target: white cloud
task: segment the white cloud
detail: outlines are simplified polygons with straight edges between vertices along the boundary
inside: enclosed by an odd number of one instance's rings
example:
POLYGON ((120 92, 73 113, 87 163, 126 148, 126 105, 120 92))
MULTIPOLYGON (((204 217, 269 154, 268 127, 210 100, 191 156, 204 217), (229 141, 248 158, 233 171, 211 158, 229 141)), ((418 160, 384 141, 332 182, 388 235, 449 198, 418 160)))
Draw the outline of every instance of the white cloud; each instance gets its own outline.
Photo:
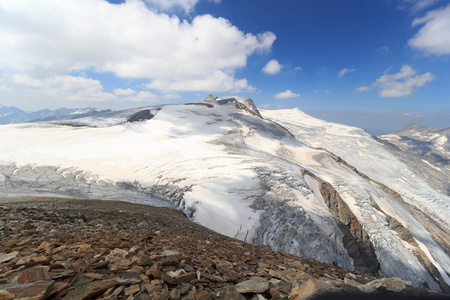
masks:
POLYGON ((390 48, 387 46, 383 46, 377 49, 377 51, 378 53, 383 54, 388 54, 390 52, 390 48))
POLYGON ((415 36, 408 41, 408 44, 413 47, 424 51, 428 54, 434 54, 441 55, 450 54, 450 4, 446 6, 446 7, 428 12, 424 17, 413 20, 413 26, 424 24, 415 36))
POLYGON ((25 105, 32 110, 41 109, 42 107, 53 108, 58 108, 62 106, 76 107, 83 106, 92 105, 92 102, 104 102, 109 101, 108 103, 114 105, 118 103, 131 102, 137 102, 156 103, 176 97, 176 94, 159 95, 146 91, 136 91, 130 88, 124 89, 114 89, 113 93, 106 92, 100 81, 93 79, 79 76, 63 75, 58 75, 42 79, 35 78, 27 75, 16 74, 8 78, 2 78, 8 88, 3 90, 0 89, 0 93, 7 99, 16 97, 10 105, 22 107, 25 105))
POLYGON ((249 92, 255 89, 251 86, 246 79, 235 79, 233 76, 221 71, 215 71, 208 77, 198 76, 191 78, 187 78, 183 80, 167 79, 166 78, 156 79, 145 85, 146 88, 167 91, 171 90, 186 91, 199 91, 199 90, 211 92, 224 92, 228 91, 239 92, 245 91, 249 92))
POLYGON ((55 76, 44 79, 39 79, 24 75, 16 74, 11 77, 9 85, 15 93, 19 93, 30 96, 37 101, 55 101, 63 99, 74 101, 104 101, 116 99, 116 96, 110 93, 104 92, 100 81, 88 78, 73 76, 55 76))
MULTIPOLYGON (((420 87, 424 86, 425 84, 434 80, 434 75, 429 72, 420 75, 416 75, 418 72, 408 65, 403 65, 399 73, 391 74, 386 73, 376 80, 371 86, 377 89, 379 96, 384 97, 402 97, 411 95, 414 92, 420 87)), ((356 89, 357 92, 362 92, 370 90, 370 86, 363 86, 356 89)))
POLYGON ((273 75, 279 73, 283 67, 276 59, 270 61, 264 66, 265 67, 261 70, 265 73, 273 75))
POLYGON ((419 118, 424 117, 427 115, 418 114, 406 113, 402 113, 401 116, 405 118, 419 118))
MULTIPOLYGON (((269 31, 256 35, 243 32, 223 18, 216 18, 210 15, 195 16, 191 21, 181 20, 177 17, 152 11, 142 0, 129 0, 121 4, 111 4, 103 0, 40 0, 38 5, 35 0, 22 0, 6 1, 0 0, 0 68, 4 74, 18 74, 43 81, 56 76, 67 76, 75 71, 82 75, 84 71, 99 73, 111 72, 119 77, 145 79, 149 81, 148 86, 165 92, 193 90, 212 91, 236 91, 253 89, 246 79, 234 78, 235 70, 245 66, 249 55, 270 50, 276 36, 269 31)), ((190 9, 198 2, 193 0, 151 1, 156 5, 180 6, 184 9, 190 9)))
POLYGON ((403 0, 401 4, 400 2, 399 8, 402 9, 406 9, 404 8, 411 9, 416 12, 423 10, 428 7, 431 6, 440 1, 441 0, 403 0))
POLYGON ((295 93, 294 94, 291 90, 287 90, 283 92, 281 92, 279 93, 274 96, 276 99, 286 99, 299 97, 302 95, 295 93))
POLYGON ((160 102, 161 98, 160 96, 155 94, 148 91, 141 91, 135 95, 131 95, 127 97, 126 96, 123 100, 131 102, 139 102, 156 103, 160 102))
POLYGON ((357 88, 354 90, 357 92, 365 92, 370 90, 370 86, 362 86, 357 88))
POLYGON ((136 94, 136 90, 135 92, 134 90, 130 88, 124 89, 116 88, 118 89, 114 89, 114 94, 119 96, 124 95, 128 96, 136 94))
POLYGON ((296 67, 294 67, 294 71, 302 71, 303 70, 302 67, 298 66, 296 67))
POLYGON ((337 76, 340 78, 341 78, 346 74, 351 72, 355 72, 356 70, 357 69, 353 69, 343 68, 343 69, 339 71, 337 76))

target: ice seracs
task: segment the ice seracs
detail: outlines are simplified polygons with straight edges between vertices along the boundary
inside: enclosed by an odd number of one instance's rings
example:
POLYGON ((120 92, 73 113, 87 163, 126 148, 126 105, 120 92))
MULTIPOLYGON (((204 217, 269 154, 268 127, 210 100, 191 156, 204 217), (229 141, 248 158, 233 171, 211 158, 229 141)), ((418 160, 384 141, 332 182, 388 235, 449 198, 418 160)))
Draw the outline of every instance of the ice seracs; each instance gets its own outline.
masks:
POLYGON ((118 199, 150 204, 178 207, 195 221, 223 234, 256 244, 265 244, 288 253, 332 263, 347 268, 399 277, 415 284, 436 289, 448 289, 450 264, 448 254, 449 198, 433 189, 361 129, 326 122, 310 117, 298 110, 259 111, 251 99, 219 98, 210 95, 203 102, 153 106, 109 113, 81 119, 21 125, 4 125, 0 131, 0 139, 7 142, 0 147, 0 196, 47 194, 91 198, 118 199))

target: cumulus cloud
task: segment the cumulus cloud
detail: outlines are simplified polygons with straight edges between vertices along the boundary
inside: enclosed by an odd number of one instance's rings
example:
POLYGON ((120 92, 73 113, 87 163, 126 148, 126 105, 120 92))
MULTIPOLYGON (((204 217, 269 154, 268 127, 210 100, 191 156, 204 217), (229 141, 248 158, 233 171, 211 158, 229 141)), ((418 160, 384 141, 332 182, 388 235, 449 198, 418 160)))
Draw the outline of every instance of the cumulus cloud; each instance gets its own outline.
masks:
POLYGON ((273 59, 266 64, 262 70, 265 73, 273 75, 279 73, 283 67, 277 60, 273 59))
POLYGON ((44 79, 33 78, 26 75, 16 74, 10 78, 12 79, 10 85, 14 87, 16 91, 25 94, 32 95, 38 99, 42 98, 52 100, 65 99, 73 101, 101 101, 112 100, 116 98, 113 94, 104 92, 100 81, 88 78, 73 76, 55 76, 44 79))
POLYGON ((136 102, 157 103, 171 96, 170 94, 163 96, 146 91, 136 91, 130 88, 124 89, 114 89, 113 93, 106 92, 101 82, 97 80, 80 76, 64 75, 57 75, 42 79, 20 74, 15 74, 10 77, 1 79, 5 84, 6 88, 2 90, 0 85, 0 92, 6 99, 10 98, 14 98, 13 105, 21 104, 26 105, 32 109, 39 109, 43 107, 56 108, 61 107, 60 101, 65 100, 64 105, 75 106, 80 105, 91 105, 92 102, 99 102, 111 101, 115 103, 126 101, 136 102))
POLYGON ((292 92, 291 90, 287 90, 279 93, 274 96, 277 99, 286 99, 299 97, 302 95, 292 92))
MULTIPOLYGON (((38 6, 34 0, 15 0, 13 1, 0 1, 0 68, 3 73, 3 78, 17 74, 43 81, 50 78, 88 71, 93 74, 112 73, 119 77, 142 79, 148 80, 148 86, 160 90, 164 93, 197 89, 204 91, 236 91, 253 89, 246 79, 235 78, 235 71, 245 66, 250 55, 270 50, 276 36, 269 31, 258 34, 244 33, 225 19, 206 15, 196 16, 190 21, 151 10, 143 0, 129 0, 121 4, 111 4, 103 0, 66 0, 62 1, 40 0, 38 6)), ((184 9, 191 9, 198 1, 190 0, 148 0, 155 5, 180 6, 184 9)))
POLYGON ((122 100, 133 102, 139 102, 156 103, 160 102, 161 98, 160 96, 149 91, 140 91, 139 93, 127 96, 122 100))
POLYGON ((191 78, 186 78, 182 80, 178 80, 167 78, 156 79, 145 85, 144 86, 149 89, 154 89, 167 91, 167 90, 190 91, 198 91, 200 90, 212 92, 224 92, 229 91, 240 92, 245 91, 249 92, 254 90, 255 88, 250 85, 246 79, 237 79, 233 76, 222 71, 215 71, 207 77, 201 77, 199 76, 191 78))
MULTIPOLYGON (((377 89, 379 96, 384 97, 402 97, 411 95, 414 92, 420 87, 424 86, 425 84, 434 80, 434 76, 432 73, 428 72, 419 75, 411 66, 407 65, 403 65, 399 73, 391 74, 386 73, 376 80, 371 86, 372 87, 377 89)), ((370 90, 369 86, 363 86, 356 89, 357 92, 362 92, 370 90)))
POLYGON ((407 42, 410 46, 423 51, 428 54, 432 54, 441 55, 450 54, 450 4, 445 7, 428 12, 424 17, 415 19, 413 22, 413 26, 423 24, 422 28, 418 32, 415 36, 407 42))
POLYGON ((346 74, 351 72, 355 72, 356 70, 357 69, 352 69, 344 68, 339 71, 337 76, 340 78, 341 78, 346 74))
POLYGON ((136 93, 137 92, 130 88, 124 89, 123 89, 117 88, 119 89, 114 89, 114 94, 117 95, 124 95, 128 96, 136 94, 136 93))
POLYGON ((357 92, 365 92, 370 90, 370 86, 362 86, 357 88, 354 90, 357 92))

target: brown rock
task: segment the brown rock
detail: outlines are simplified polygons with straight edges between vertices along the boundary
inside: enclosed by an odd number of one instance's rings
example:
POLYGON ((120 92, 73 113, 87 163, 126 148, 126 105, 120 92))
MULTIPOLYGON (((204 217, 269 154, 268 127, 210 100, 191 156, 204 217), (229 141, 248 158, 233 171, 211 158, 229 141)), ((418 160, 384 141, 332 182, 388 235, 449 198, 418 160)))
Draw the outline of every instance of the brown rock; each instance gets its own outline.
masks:
POLYGON ((233 283, 238 283, 241 277, 236 271, 232 270, 229 270, 224 272, 223 277, 225 281, 233 283))
POLYGON ((82 253, 87 252, 91 249, 91 245, 89 244, 83 244, 79 246, 77 250, 77 252, 82 253))
POLYGON ((151 284, 146 284, 145 287, 146 290, 149 295, 154 295, 158 293, 162 290, 162 286, 159 284, 153 283, 149 283, 151 284))
POLYGON ((132 295, 139 291, 140 291, 140 287, 139 284, 135 284, 137 285, 133 285, 127 288, 125 288, 124 292, 126 296, 132 295))
POLYGON ((128 254, 128 251, 124 250, 125 249, 116 248, 114 249, 110 252, 110 255, 122 258, 126 258, 128 254))
POLYGON ((331 293, 338 293, 343 291, 336 288, 331 282, 313 279, 310 279, 305 282, 299 280, 293 287, 289 296, 289 299, 293 300, 308 299, 312 298, 313 296, 317 296, 322 294, 331 293))
POLYGON ((249 280, 244 281, 237 284, 236 286, 236 290, 240 293, 264 293, 269 287, 269 283, 266 278, 258 277, 254 277, 249 280))
POLYGON ((384 279, 380 279, 372 281, 364 285, 363 289, 365 293, 380 292, 388 291, 393 292, 400 292, 408 287, 412 286, 411 282, 400 280, 402 279, 396 278, 382 278, 384 279))
POLYGON ((56 254, 64 250, 66 247, 65 245, 58 247, 53 249, 52 252, 52 254, 56 254))
POLYGON ((119 262, 111 266, 111 269, 114 270, 126 270, 130 267, 132 263, 131 261, 127 259, 124 259, 119 262))
POLYGON ((40 249, 46 250, 50 248, 51 244, 47 241, 43 241, 38 248, 38 250, 42 250, 40 249))
POLYGON ((61 282, 55 282, 51 288, 50 289, 48 295, 48 299, 59 299, 64 295, 66 294, 70 287, 70 284, 61 282))
POLYGON ((188 273, 179 275, 175 277, 175 280, 179 283, 187 283, 197 278, 196 272, 190 272, 188 273))
POLYGON ((3 289, 1 290, 0 291, 0 299, 3 300, 10 300, 14 299, 15 295, 3 289))
POLYGON ((161 278, 162 273, 161 272, 160 270, 156 269, 150 269, 149 272, 154 278, 161 278))
POLYGON ((212 293, 208 292, 204 290, 202 290, 195 293, 193 299, 196 300, 210 300, 215 299, 215 295, 212 293))
POLYGON ((51 279, 49 273, 48 274, 49 268, 50 267, 36 267, 28 269, 26 271, 22 273, 17 280, 19 284, 24 284, 37 281, 47 281, 51 279))
POLYGON ((165 273, 164 272, 161 276, 161 279, 165 281, 164 282, 174 285, 178 284, 178 281, 176 279, 165 273))
POLYGON ((10 285, 2 288, 7 292, 14 295, 14 299, 20 299, 35 300, 46 299, 52 286, 55 281, 39 281, 25 284, 10 285))
POLYGON ((2 263, 10 261, 17 257, 17 255, 20 253, 17 251, 12 252, 7 254, 0 255, 0 263, 2 263))
POLYGON ((77 285, 79 286, 74 286, 74 289, 68 292, 63 299, 70 300, 82 300, 90 298, 101 294, 113 286, 117 285, 117 282, 113 281, 96 281, 84 284, 77 285))
POLYGON ((142 280, 139 275, 138 273, 132 272, 124 272, 121 277, 118 281, 118 284, 127 286, 132 285, 138 284, 143 281, 142 280))
POLYGON ((219 293, 219 300, 245 300, 245 297, 244 297, 237 291, 235 287, 232 286, 232 287, 227 288, 225 292, 223 292, 219 293))
POLYGON ((102 274, 94 273, 84 273, 83 275, 84 277, 98 280, 102 280, 103 279, 103 275, 102 274))

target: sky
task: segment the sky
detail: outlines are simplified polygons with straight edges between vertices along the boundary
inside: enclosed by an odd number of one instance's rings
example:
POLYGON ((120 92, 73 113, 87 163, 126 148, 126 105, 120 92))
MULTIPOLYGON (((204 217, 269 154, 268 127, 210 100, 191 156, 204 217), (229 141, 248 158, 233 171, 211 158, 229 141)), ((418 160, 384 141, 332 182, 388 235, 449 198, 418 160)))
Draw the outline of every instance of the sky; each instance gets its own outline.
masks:
POLYGON ((169 0, 0 0, 0 104, 30 111, 48 108, 95 106, 100 109, 120 109, 158 104, 199 101, 212 93, 222 98, 232 96, 252 99, 260 109, 298 108, 314 117, 359 127, 376 134, 390 132, 412 123, 435 127, 450 127, 450 2, 445 0, 169 0))

